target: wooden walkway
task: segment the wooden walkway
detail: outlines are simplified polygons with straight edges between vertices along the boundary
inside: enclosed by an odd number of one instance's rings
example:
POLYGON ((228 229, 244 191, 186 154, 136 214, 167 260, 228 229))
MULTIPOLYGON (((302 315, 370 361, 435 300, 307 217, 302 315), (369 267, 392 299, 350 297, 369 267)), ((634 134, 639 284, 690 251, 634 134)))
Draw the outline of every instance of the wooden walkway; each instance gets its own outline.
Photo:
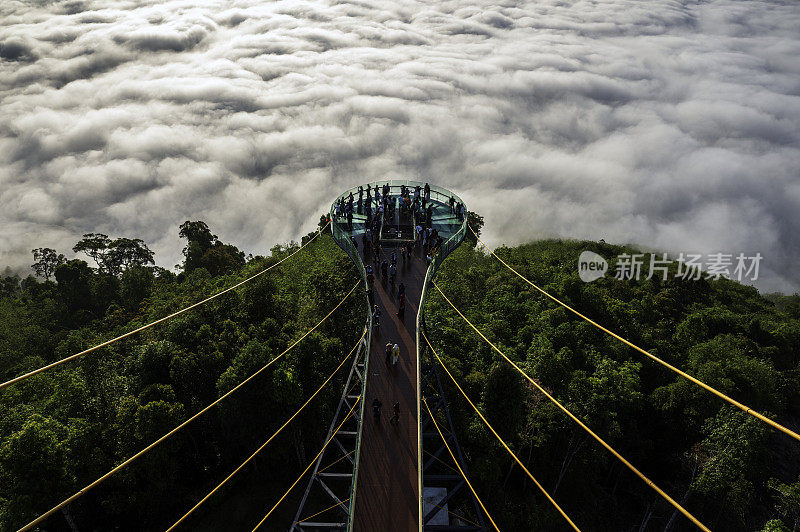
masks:
MULTIPOLYGON (((397 285, 402 281, 406 288, 406 309, 403 321, 396 316, 397 306, 396 288, 380 276, 378 267, 375 273, 374 300, 381 310, 380 328, 373 331, 365 399, 365 411, 356 497, 353 520, 355 532, 409 532, 418 530, 417 423, 417 404, 416 318, 427 265, 418 250, 404 266, 397 248, 398 266, 397 285), (385 362, 385 344, 390 341, 400 346, 400 360, 395 368, 385 362), (379 423, 374 421, 371 405, 376 396, 384 405, 379 423), (400 403, 400 421, 398 425, 389 424, 394 402, 400 403)), ((387 247, 381 252, 387 260, 395 248, 387 247)), ((373 264, 371 259, 364 264, 373 264)))

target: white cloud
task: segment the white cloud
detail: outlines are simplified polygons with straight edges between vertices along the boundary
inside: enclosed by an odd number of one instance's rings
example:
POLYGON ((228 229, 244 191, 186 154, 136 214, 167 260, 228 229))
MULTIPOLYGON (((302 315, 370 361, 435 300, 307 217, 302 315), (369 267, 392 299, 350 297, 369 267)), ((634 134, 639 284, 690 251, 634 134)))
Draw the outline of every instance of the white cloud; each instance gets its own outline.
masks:
POLYGON ((71 1, 2 3, 0 9, 0 266, 27 267, 32 246, 47 245, 66 253, 83 231, 141 237, 152 244, 160 264, 170 266, 181 260, 177 226, 186 219, 204 219, 221 238, 256 254, 310 231, 331 200, 345 188, 383 177, 423 179, 451 187, 486 219, 485 234, 492 245, 549 236, 603 239, 674 251, 763 253, 766 275, 760 287, 800 289, 800 118, 800 5, 792 1, 483 0, 425 3, 413 0, 345 0, 257 2, 253 0, 71 1))

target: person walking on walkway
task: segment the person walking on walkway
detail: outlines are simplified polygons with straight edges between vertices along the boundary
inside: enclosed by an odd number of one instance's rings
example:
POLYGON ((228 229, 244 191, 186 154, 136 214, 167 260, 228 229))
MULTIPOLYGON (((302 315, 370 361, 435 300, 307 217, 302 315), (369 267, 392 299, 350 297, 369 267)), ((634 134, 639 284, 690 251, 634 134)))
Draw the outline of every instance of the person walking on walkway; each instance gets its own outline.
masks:
POLYGON ((392 348, 392 364, 393 368, 395 368, 399 359, 399 352, 400 352, 398 344, 395 343, 393 347, 392 348))
POLYGON ((397 269, 395 265, 393 264, 389 267, 389 271, 390 281, 391 285, 394 286, 397 273, 397 269))
POLYGON ((390 423, 394 425, 398 425, 399 423, 399 419, 400 407, 399 402, 395 402, 393 406, 393 415, 391 419, 390 418, 390 423))
POLYGON ((376 397, 373 402, 372 405, 373 410, 374 418, 376 422, 379 422, 381 414, 381 412, 382 402, 376 397))
POLYGON ((373 318, 373 327, 378 328, 379 328, 380 322, 381 313, 379 308, 377 304, 374 305, 373 318))
POLYGON ((393 348, 393 345, 391 341, 386 344, 385 349, 385 363, 388 365, 390 362, 391 357, 393 348))
POLYGON ((405 305, 406 307, 405 295, 399 295, 398 306, 398 310, 396 314, 401 321, 404 319, 405 305))

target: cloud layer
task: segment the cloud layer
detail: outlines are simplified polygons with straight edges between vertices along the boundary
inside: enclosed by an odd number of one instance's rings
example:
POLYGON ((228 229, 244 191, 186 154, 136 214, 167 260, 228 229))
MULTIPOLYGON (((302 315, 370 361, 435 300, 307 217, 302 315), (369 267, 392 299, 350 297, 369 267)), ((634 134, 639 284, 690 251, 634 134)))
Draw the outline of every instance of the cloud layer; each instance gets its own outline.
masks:
POLYGON ((796 1, 550 0, 390 1, 120 0, 6 1, 0 6, 0 264, 22 269, 30 263, 30 247, 48 245, 66 253, 82 232, 97 231, 150 241, 160 264, 170 266, 181 259, 176 227, 185 219, 204 219, 222 239, 256 253, 310 231, 337 193, 364 181, 386 178, 427 179, 454 190, 487 219, 485 233, 491 245, 548 236, 602 239, 677 252, 759 252, 763 254, 761 289, 797 290, 800 283, 800 106, 800 5, 796 1))

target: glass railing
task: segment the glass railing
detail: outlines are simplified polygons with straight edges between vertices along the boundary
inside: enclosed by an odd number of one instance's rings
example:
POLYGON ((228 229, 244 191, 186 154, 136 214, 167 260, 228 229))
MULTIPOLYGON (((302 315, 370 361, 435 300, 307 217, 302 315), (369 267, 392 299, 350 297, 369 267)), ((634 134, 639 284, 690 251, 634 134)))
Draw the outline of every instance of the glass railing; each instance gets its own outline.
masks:
MULTIPOLYGON (((412 195, 415 187, 418 186, 423 190, 426 183, 424 182, 408 180, 383 180, 360 185, 364 187, 364 193, 366 196, 366 187, 368 186, 374 190, 377 185, 383 196, 383 186, 388 184, 390 188, 390 194, 395 195, 399 194, 402 186, 409 188, 412 195)), ((448 190, 438 186, 429 184, 430 190, 430 198, 444 204, 448 204, 451 197, 458 203, 464 203, 461 198, 448 190)), ((357 202, 358 192, 358 186, 346 191, 334 200, 331 210, 331 216, 334 220, 336 202, 343 198, 347 200, 352 192, 357 202)), ((372 197, 374 202, 374 194, 372 197)))
MULTIPOLYGON (((423 499, 424 491, 422 475, 422 457, 421 402, 421 395, 422 391, 420 387, 421 379, 420 372, 423 361, 422 356, 424 345, 420 332, 424 322, 424 306, 431 280, 444 259, 456 248, 460 245, 467 231, 468 215, 465 215, 461 225, 457 231, 445 241, 433 257, 427 270, 421 294, 416 324, 417 362, 417 407, 418 461, 418 485, 419 495, 418 520, 420 532, 423 530, 423 499)), ((462 201, 456 197, 456 201, 462 201)))
MULTIPOLYGON (((354 465, 353 480, 351 484, 347 527, 347 531, 351 532, 353 524, 352 518, 355 506, 355 498, 358 475, 359 462, 365 406, 366 402, 365 398, 372 330, 372 316, 368 296, 365 289, 364 296, 366 304, 366 326, 367 330, 365 338, 366 342, 364 354, 364 367, 362 371, 362 378, 361 397, 359 411, 359 426, 354 457, 354 465)), ((363 281, 363 286, 367 286, 366 272, 358 251, 350 238, 350 234, 334 219, 334 209, 331 213, 331 231, 335 241, 347 254, 355 264, 363 281)))
MULTIPOLYGON (((425 300, 430 282, 437 269, 447 256, 462 242, 467 230, 468 217, 466 214, 458 229, 444 241, 433 257, 428 267, 422 291, 417 318, 417 413, 418 453, 419 527, 422 531, 422 510, 423 500, 420 416, 420 377, 421 351, 420 324, 425 300)), ((350 232, 346 230, 347 225, 338 221, 336 217, 336 205, 343 197, 346 201, 352 192, 356 202, 358 195, 358 187, 354 187, 337 197, 331 207, 330 214, 332 233, 336 242, 350 257, 357 266, 366 286, 366 272, 358 250, 352 241, 350 232)), ((365 294, 367 305, 367 317, 369 328, 361 395, 362 397, 360 413, 361 421, 356 445, 354 473, 349 506, 348 532, 352 530, 353 523, 352 518, 355 506, 355 498, 358 475, 359 461, 365 406, 365 397, 369 358, 369 348, 371 344, 372 319, 368 299, 365 294)), ((362 185, 365 199, 367 185, 373 189, 377 185, 382 195, 384 185, 389 184, 391 195, 399 195, 402 186, 406 186, 412 196, 416 185, 424 190, 425 182, 406 180, 382 180, 362 185)), ((430 199, 448 205, 451 198, 457 203, 465 204, 459 196, 444 188, 430 184, 430 199)))

